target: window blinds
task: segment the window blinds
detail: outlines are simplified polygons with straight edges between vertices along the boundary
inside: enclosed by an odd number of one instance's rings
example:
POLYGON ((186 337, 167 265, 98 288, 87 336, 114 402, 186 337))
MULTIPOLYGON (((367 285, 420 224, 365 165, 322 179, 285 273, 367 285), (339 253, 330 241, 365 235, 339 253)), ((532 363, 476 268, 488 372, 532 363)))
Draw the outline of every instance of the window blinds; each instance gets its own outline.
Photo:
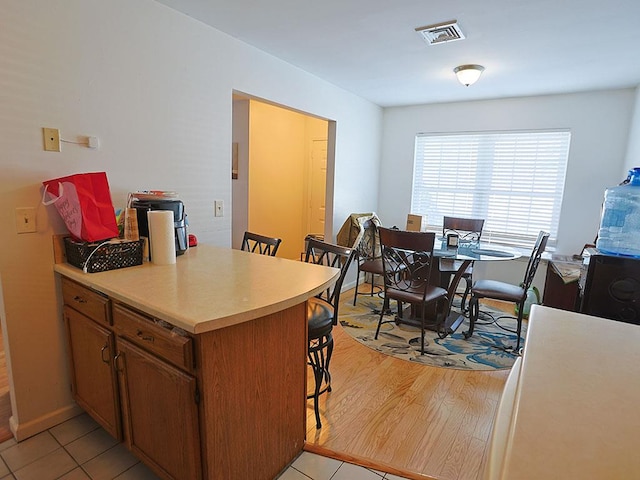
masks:
POLYGON ((515 246, 532 247, 540 230, 550 232, 549 245, 555 244, 563 193, 571 132, 564 130, 545 131, 491 132, 446 134, 420 134, 416 136, 411 212, 426 215, 430 227, 441 227, 443 215, 472 218, 485 218, 482 240, 515 246))

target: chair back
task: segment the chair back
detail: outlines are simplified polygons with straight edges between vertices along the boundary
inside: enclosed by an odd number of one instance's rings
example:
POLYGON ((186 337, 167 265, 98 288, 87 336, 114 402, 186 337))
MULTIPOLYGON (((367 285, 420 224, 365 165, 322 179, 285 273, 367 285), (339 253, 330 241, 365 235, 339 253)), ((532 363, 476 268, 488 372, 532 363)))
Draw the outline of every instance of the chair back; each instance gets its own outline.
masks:
POLYGON ((244 235, 241 250, 271 256, 275 256, 282 239, 278 238, 269 237, 250 232, 245 232, 244 235))
POLYGON ((305 255, 305 262, 337 268, 341 270, 337 281, 331 286, 316 296, 326 301, 332 305, 334 310, 333 320, 332 324, 336 325, 338 320, 338 313, 340 294, 343 282, 351 262, 355 253, 353 249, 329 243, 313 238, 307 237, 307 247, 305 255))
POLYGON ((381 227, 379 231, 382 253, 384 285, 385 292, 390 289, 413 293, 422 293, 424 298, 428 286, 439 283, 432 277, 432 266, 436 260, 433 256, 433 252, 435 240, 435 232, 421 232, 394 230, 381 227))
POLYGON ((550 234, 544 231, 540 231, 530 257, 529 259, 522 286, 526 294, 532 283, 543 253, 545 251, 548 239, 550 234))
POLYGON ((455 217, 443 216, 443 237, 446 237, 450 233, 457 234, 461 242, 468 242, 479 243, 485 220, 483 219, 476 219, 455 217))

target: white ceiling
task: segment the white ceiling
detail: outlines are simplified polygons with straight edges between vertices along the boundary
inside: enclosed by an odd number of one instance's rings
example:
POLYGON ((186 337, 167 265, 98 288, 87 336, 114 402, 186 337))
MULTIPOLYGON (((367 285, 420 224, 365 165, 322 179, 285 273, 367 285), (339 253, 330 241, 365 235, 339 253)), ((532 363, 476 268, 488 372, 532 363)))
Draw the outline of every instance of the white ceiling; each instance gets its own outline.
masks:
POLYGON ((314 2, 299 0, 156 0, 381 106, 393 106, 634 87, 640 84, 640 0, 323 0, 314 2), (428 46, 414 28, 455 19, 467 39, 434 46, 428 46), (486 69, 477 84, 465 87, 458 83, 453 72, 455 66, 468 63, 482 64, 486 69))

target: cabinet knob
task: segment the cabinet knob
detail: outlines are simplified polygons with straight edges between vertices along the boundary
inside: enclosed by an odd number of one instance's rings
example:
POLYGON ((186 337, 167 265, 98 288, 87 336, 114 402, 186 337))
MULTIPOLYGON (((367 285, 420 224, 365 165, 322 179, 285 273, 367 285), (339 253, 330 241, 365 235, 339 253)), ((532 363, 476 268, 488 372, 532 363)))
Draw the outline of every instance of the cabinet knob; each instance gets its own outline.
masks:
POLYGON ((87 303, 86 299, 85 299, 82 297, 77 295, 72 299, 75 301, 82 304, 87 303))

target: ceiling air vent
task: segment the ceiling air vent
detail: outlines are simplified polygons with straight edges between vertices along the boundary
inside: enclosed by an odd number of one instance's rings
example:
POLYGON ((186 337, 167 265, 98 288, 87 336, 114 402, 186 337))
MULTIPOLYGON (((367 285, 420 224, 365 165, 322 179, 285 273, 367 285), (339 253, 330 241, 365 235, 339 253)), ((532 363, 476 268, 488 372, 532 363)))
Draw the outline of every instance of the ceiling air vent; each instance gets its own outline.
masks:
POLYGON ((434 45, 464 39, 465 37, 457 24, 457 21, 453 20, 453 21, 416 28, 415 30, 422 35, 425 41, 430 45, 434 45))

